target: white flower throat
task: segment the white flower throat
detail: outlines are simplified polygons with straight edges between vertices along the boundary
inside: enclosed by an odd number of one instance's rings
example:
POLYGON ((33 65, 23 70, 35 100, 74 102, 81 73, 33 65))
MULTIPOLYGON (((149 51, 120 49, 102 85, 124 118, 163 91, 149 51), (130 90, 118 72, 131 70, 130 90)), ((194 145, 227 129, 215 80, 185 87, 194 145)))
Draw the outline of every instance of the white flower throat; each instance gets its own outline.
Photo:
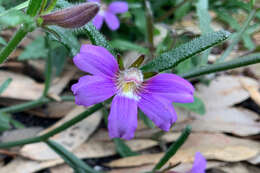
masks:
POLYGON ((120 71, 117 79, 117 89, 119 93, 119 95, 121 95, 132 99, 139 100, 140 98, 137 94, 143 82, 143 75, 141 71, 139 69, 135 68, 131 68, 123 71, 120 71))

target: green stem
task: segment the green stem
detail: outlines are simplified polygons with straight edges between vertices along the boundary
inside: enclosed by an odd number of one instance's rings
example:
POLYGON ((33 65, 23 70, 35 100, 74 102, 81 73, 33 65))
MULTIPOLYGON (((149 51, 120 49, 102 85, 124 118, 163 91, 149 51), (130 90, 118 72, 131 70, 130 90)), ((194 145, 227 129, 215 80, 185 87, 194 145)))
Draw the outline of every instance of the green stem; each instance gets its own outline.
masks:
POLYGON ((241 38, 244 32, 245 32, 249 25, 252 20, 253 20, 256 13, 256 11, 254 8, 250 13, 242 27, 240 31, 237 33, 236 34, 232 40, 232 42, 222 55, 217 61, 217 63, 224 61, 230 54, 233 49, 235 45, 237 45, 241 38))
POLYGON ((238 58, 227 62, 221 63, 217 63, 212 65, 204 66, 206 67, 201 67, 184 74, 181 74, 182 77, 187 78, 195 77, 211 73, 218 72, 231 69, 236 68, 253 64, 260 63, 260 53, 256 53, 247 56, 238 58))
POLYGON ((57 154, 61 156, 65 162, 73 168, 75 172, 80 173, 82 172, 87 173, 102 173, 100 172, 95 170, 88 165, 71 152, 68 151, 68 150, 58 143, 55 143, 57 142, 51 140, 47 140, 46 143, 50 148, 54 150, 57 154))
POLYGON ((2 64, 12 52, 17 46, 26 35, 27 33, 23 27, 21 27, 15 34, 8 43, 7 46, 2 49, 0 53, 0 64, 2 64))
POLYGON ((28 7, 29 4, 29 0, 26 1, 16 6, 5 11, 1 13, 0 12, 0 17, 3 16, 9 12, 9 11, 14 10, 20 10, 25 8, 28 7))
MULTIPOLYGON (((50 88, 51 81, 52 69, 52 59, 50 55, 50 50, 47 57, 47 59, 45 69, 45 85, 43 93, 43 97, 47 96, 49 88, 50 88)), ((47 45, 45 46, 48 47, 49 47, 48 42, 48 38, 46 38, 45 41, 47 45)))
POLYGON ((89 116, 103 107, 101 103, 93 106, 77 116, 61 125, 58 127, 52 130, 47 133, 40 136, 29 138, 12 142, 0 143, 0 147, 1 149, 5 148, 9 148, 22 145, 39 142, 45 141, 49 139, 51 137, 63 131, 77 123, 89 116))
POLYGON ((170 158, 174 156, 175 154, 183 144, 184 144, 191 132, 191 127, 189 126, 187 126, 179 137, 176 142, 173 143, 165 153, 165 154, 155 166, 152 171, 153 173, 157 170, 158 170, 164 166, 170 159, 170 158))
MULTIPOLYGON (((37 107, 50 102, 53 102, 54 100, 44 97, 43 97, 39 99, 34 101, 31 101, 24 103, 12 106, 0 109, 0 112, 10 113, 14 113, 23 111, 29 109, 37 107)), ((74 101, 74 97, 68 96, 62 96, 61 99, 63 101, 74 101)))

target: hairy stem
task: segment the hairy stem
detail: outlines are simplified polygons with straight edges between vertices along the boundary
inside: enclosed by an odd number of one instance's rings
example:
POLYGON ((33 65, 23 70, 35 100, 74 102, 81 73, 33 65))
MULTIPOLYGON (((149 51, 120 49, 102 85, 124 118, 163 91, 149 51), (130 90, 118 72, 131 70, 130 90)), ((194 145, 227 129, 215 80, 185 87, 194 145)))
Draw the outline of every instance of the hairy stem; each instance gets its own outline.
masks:
POLYGON ((29 138, 12 142, 0 143, 0 148, 9 148, 17 146, 19 146, 27 144, 40 142, 48 140, 48 139, 56 134, 61 132, 72 126, 77 123, 81 121, 92 114, 97 111, 103 107, 104 106, 100 103, 93 106, 77 116, 61 125, 58 127, 40 136, 29 138))
MULTIPOLYGON (((41 98, 37 100, 31 101, 24 103, 8 107, 0 109, 0 112, 11 113, 21 112, 22 111, 33 108, 38 107, 44 104, 55 101, 53 100, 45 97, 41 97, 41 98)), ((74 101, 74 97, 70 96, 62 96, 61 99, 63 101, 74 101)))
POLYGON ((253 64, 260 63, 260 53, 256 53, 244 57, 240 57, 236 59, 226 62, 222 63, 218 63, 211 65, 210 65, 203 67, 198 68, 187 73, 179 75, 185 78, 190 78, 199 76, 212 73, 223 71, 231 69, 236 68, 253 64))

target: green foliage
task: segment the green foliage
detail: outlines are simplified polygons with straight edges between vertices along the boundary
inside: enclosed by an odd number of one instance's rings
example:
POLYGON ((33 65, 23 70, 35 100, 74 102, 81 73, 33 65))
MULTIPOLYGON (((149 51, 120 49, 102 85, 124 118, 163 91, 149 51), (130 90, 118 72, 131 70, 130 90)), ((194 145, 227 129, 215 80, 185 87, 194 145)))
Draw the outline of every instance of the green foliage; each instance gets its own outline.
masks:
POLYGON ((122 51, 131 50, 136 51, 142 54, 148 54, 149 50, 143 47, 131 42, 126 40, 116 39, 112 41, 111 40, 111 45, 115 48, 122 51))
POLYGON ((47 140, 46 142, 48 146, 54 150, 65 162, 73 168, 75 172, 80 173, 98 173, 98 171, 96 171, 93 169, 88 165, 81 160, 72 153, 67 150, 61 145, 57 143, 56 142, 51 140, 47 140))
POLYGON ((217 61, 220 62, 225 60, 231 52, 233 49, 235 45, 237 45, 243 35, 244 31, 245 32, 249 25, 252 20, 254 19, 256 11, 254 10, 252 10, 248 16, 246 20, 241 28, 232 38, 232 42, 222 55, 217 61))
POLYGON ((41 6, 43 2, 43 0, 30 0, 29 3, 29 5, 27 9, 26 13, 32 17, 36 16, 40 10, 41 6))
POLYGON ((10 123, 10 118, 11 117, 7 116, 7 114, 0 112, 0 132, 7 130, 11 128, 10 123))
POLYGON ((4 84, 1 84, 0 89, 0 95, 5 91, 10 83, 11 83, 12 79, 10 78, 9 78, 2 83, 4 84))
POLYGON ((171 157, 173 157, 180 147, 184 144, 191 132, 191 127, 189 126, 187 126, 179 137, 176 141, 176 142, 173 143, 165 153, 163 157, 160 160, 155 166, 153 170, 154 171, 158 170, 164 166, 171 157))
POLYGON ((187 103, 183 104, 179 103, 175 103, 172 105, 179 107, 184 108, 190 111, 197 113, 201 115, 204 115, 206 111, 205 106, 202 100, 199 98, 195 96, 194 98, 194 102, 192 103, 187 103))
POLYGON ((11 10, 5 13, 1 16, 0 17, 0 26, 3 27, 14 27, 21 24, 28 24, 32 25, 34 22, 33 18, 27 15, 21 11, 17 10, 11 10))
POLYGON ((190 2, 185 2, 187 3, 184 3, 181 7, 176 9, 175 14, 174 12, 175 18, 174 17, 175 21, 177 20, 181 20, 181 19, 188 14, 192 6, 190 2))
POLYGON ((41 58, 46 58, 48 55, 48 51, 49 51, 47 47, 46 48, 45 38, 43 36, 39 36, 37 37, 36 37, 34 41, 33 41, 28 45, 27 45, 25 49, 18 58, 20 60, 36 59, 41 58))
MULTIPOLYGON (((221 11, 216 11, 219 19, 226 23, 233 29, 238 32, 241 30, 241 27, 237 20, 230 14, 227 11, 223 10, 219 10, 221 11)), ((246 30, 242 33, 241 37, 245 47, 250 50, 253 50, 255 47, 254 43, 251 38, 251 34, 255 33, 251 31, 252 26, 254 28, 257 24, 254 25, 250 26, 247 26, 246 30)))
POLYGON ((0 45, 6 45, 7 44, 5 40, 1 37, 0 38, 0 45))
POLYGON ((113 54, 115 55, 115 53, 111 45, 110 44, 105 38, 95 27, 92 23, 88 23, 90 24, 87 24, 83 27, 82 32, 86 34, 89 38, 90 39, 92 44, 96 45, 101 46, 107 49, 113 54))
POLYGON ((139 109, 138 114, 139 118, 144 122, 147 127, 151 128, 155 128, 155 124, 141 111, 139 109))
POLYGON ((227 70, 236 68, 253 64, 260 63, 260 53, 254 53, 256 54, 252 54, 242 57, 240 57, 236 59, 223 63, 218 63, 199 68, 194 69, 186 73, 179 75, 185 78, 190 78, 199 76, 203 75, 227 70))
POLYGON ((78 53, 80 49, 80 45, 75 35, 72 30, 66 29, 56 26, 51 26, 47 28, 50 34, 50 39, 56 41, 60 42, 61 43, 70 50, 72 56, 74 56, 78 53))
POLYGON ((56 41, 52 41, 54 42, 50 42, 49 51, 50 51, 49 56, 51 56, 53 66, 55 67, 56 71, 56 75, 59 76, 62 72, 68 58, 69 51, 60 43, 56 41))
POLYGON ((120 155, 122 157, 128 157, 138 155, 138 153, 134 152, 126 145, 124 141, 119 138, 114 138, 113 140, 116 146, 116 150, 120 155))
POLYGON ((141 69, 146 72, 151 71, 161 71, 169 69, 175 66, 181 62, 205 50, 225 40, 229 37, 230 33, 226 31, 217 31, 219 32, 214 32, 206 34, 189 42, 182 45, 177 48, 170 51, 162 54, 157 57, 142 67, 141 69))

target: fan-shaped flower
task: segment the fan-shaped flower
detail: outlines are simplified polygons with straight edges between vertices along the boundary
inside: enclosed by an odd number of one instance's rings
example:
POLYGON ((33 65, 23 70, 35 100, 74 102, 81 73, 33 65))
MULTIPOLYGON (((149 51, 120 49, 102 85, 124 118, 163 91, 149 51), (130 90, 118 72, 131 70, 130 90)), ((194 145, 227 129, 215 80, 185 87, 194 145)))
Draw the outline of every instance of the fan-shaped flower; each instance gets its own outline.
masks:
POLYGON ((91 45, 83 45, 80 51, 73 59, 76 66, 80 69, 90 74, 80 78, 78 82, 72 86, 72 90, 75 96, 76 104, 87 106, 93 105, 104 101, 113 96, 110 112, 108 119, 108 124, 109 134, 111 138, 119 138, 130 139, 134 137, 134 133, 137 126, 137 113, 138 107, 162 130, 168 131, 177 118, 176 113, 172 105, 172 102, 186 103, 193 102, 193 96, 194 88, 188 81, 174 74, 161 73, 153 77, 148 80, 144 80, 142 72, 136 68, 132 68, 120 71, 116 60, 112 54, 109 51, 102 47, 91 45))
MULTIPOLYGON (((93 23, 97 29, 101 29, 102 26, 104 22, 105 21, 108 27, 112 30, 116 30, 119 28, 120 24, 120 22, 116 15, 117 14, 124 13, 128 11, 128 4, 127 2, 119 1, 115 1, 111 3, 108 6, 104 4, 101 4, 101 6, 100 10, 93 20, 93 23)), ((100 3, 100 0, 87 0, 90 2, 95 2, 100 3)))

